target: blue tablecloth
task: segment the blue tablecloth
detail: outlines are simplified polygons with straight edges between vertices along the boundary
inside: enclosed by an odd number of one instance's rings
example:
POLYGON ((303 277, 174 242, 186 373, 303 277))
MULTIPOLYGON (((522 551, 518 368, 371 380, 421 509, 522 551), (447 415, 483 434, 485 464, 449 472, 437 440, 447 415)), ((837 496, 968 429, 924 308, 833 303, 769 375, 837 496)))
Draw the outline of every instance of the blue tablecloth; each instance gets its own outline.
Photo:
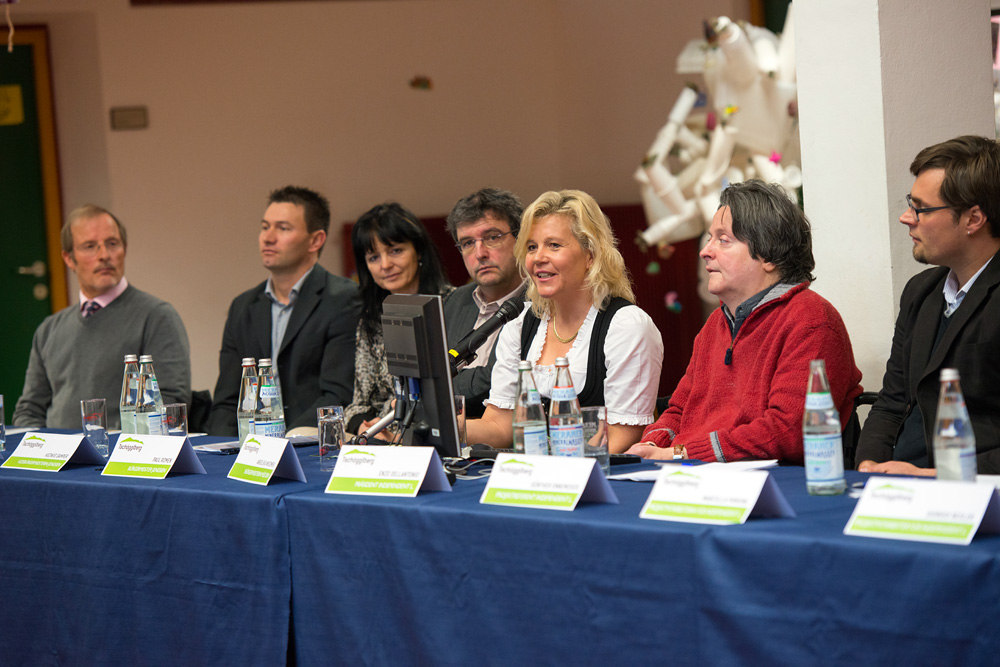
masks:
MULTIPOLYGON (((416 499, 323 495, 327 474, 319 472, 314 447, 297 450, 310 483, 276 480, 264 488, 225 479, 235 457, 201 453, 208 475, 178 475, 159 481, 101 477, 91 465, 53 473, 0 469, 0 660, 5 664, 401 664, 846 664, 992 664, 1000 652, 1000 636, 991 625, 1000 597, 1000 536, 977 536, 968 548, 848 537, 841 534, 856 501, 848 497, 808 497, 801 468, 779 468, 770 472, 798 514, 797 519, 752 519, 743 525, 718 527, 640 520, 637 515, 652 485, 612 481, 620 505, 583 504, 571 513, 478 505, 485 481, 459 481, 452 492, 421 493, 416 499)), ((849 472, 849 482, 866 478, 849 472)))
MULTIPOLYGON (((58 473, 0 469, 0 597, 0 660, 3 664, 158 665, 276 665, 285 664, 289 637, 290 565, 286 516, 280 502, 287 493, 310 486, 278 479, 265 488, 225 479, 235 457, 216 454, 199 454, 208 475, 172 475, 163 480, 136 480, 101 476, 94 466, 72 466, 58 473)), ((21 435, 8 438, 10 452, 21 435)))
MULTIPOLYGON (((1000 637, 991 624, 1000 599, 1000 536, 978 537, 967 547, 912 543, 843 536, 842 532, 856 501, 848 496, 812 497, 806 493, 803 468, 778 468, 770 472, 797 513, 797 519, 751 519, 745 525, 713 527, 638 519, 651 484, 612 481, 621 505, 582 505, 572 513, 478 505, 484 482, 458 481, 452 493, 426 493, 412 499, 335 496, 312 490, 286 497, 292 559, 292 601, 295 656, 300 664, 618 664, 876 664, 988 664, 1000 653, 1000 637)), ((849 482, 866 478, 849 472, 849 482)))

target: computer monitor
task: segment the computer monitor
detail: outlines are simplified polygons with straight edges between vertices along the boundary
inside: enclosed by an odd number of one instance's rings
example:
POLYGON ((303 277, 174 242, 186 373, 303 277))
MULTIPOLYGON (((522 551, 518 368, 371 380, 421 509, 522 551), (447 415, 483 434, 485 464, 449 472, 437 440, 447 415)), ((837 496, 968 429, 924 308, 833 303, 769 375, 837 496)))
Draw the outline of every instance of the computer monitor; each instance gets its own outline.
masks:
MULTIPOLYGON (((441 296, 419 295, 389 295, 383 302, 382 323, 385 349, 389 374, 415 380, 419 383, 420 398, 417 402, 412 423, 403 436, 402 444, 434 446, 442 457, 461 457, 461 451, 455 411, 450 359, 448 355, 441 296)), ((404 392, 409 403, 408 384, 404 382, 404 392)))

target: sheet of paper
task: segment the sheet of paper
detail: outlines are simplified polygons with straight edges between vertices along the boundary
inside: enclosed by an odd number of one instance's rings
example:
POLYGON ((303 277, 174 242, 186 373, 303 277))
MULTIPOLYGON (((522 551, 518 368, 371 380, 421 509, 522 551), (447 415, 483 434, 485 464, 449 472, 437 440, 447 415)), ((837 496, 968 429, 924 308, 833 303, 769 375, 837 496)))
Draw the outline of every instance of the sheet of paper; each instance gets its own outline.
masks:
MULTIPOLYGON (((733 471, 741 471, 760 470, 774 467, 778 464, 776 459, 769 460, 752 460, 724 463, 714 462, 698 465, 698 470, 713 469, 719 469, 733 471)), ((623 481, 655 482, 660 473, 660 469, 632 472, 609 475, 607 479, 623 481)), ((662 466, 690 466, 695 465, 692 461, 654 460, 649 462, 662 466)))

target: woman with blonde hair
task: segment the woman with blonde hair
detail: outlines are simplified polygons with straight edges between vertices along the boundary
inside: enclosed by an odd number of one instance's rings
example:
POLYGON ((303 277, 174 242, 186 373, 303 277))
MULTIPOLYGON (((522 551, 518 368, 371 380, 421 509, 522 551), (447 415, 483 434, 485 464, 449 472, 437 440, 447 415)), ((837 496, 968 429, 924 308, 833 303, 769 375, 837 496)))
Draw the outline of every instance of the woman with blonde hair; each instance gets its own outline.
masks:
POLYGON ((491 389, 483 419, 468 422, 468 440, 503 448, 511 448, 518 361, 524 358, 533 364, 535 381, 542 396, 549 397, 555 381, 555 358, 566 357, 581 406, 606 406, 610 452, 622 452, 640 436, 644 426, 652 423, 663 354, 662 338, 649 316, 633 304, 634 298, 628 275, 609 221, 591 196, 578 190, 546 191, 524 211, 515 250, 516 261, 529 279, 525 311, 502 329, 496 348, 497 360, 493 370, 491 389))

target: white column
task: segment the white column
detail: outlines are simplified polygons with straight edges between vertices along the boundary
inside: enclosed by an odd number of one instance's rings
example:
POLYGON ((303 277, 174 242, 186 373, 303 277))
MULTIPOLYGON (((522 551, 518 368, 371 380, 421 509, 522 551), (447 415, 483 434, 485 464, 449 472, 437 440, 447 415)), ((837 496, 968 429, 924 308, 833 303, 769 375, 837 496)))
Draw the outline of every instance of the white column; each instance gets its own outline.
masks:
POLYGON ((907 280, 925 267, 913 260, 907 230, 898 220, 912 181, 908 165, 923 147, 963 134, 994 136, 989 0, 798 0, 794 1, 799 113, 805 210, 813 225, 817 280, 813 287, 836 306, 846 322, 866 390, 879 390, 890 348, 899 297, 907 280))

